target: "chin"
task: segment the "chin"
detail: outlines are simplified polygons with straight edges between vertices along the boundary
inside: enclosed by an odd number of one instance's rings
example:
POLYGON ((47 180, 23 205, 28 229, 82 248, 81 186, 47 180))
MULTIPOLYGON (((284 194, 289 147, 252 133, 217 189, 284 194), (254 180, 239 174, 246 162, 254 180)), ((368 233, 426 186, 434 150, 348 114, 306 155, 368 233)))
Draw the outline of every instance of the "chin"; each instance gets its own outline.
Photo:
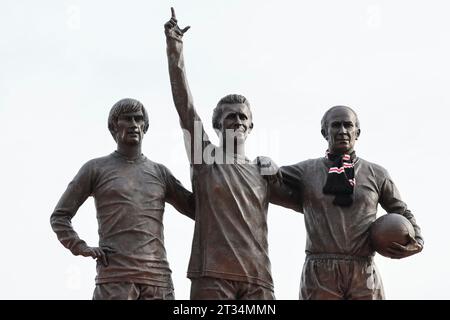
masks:
POLYGON ((348 153, 350 149, 348 148, 334 148, 332 153, 337 154, 344 154, 348 153))
POLYGON ((134 145, 132 146, 137 145, 138 145, 140 144, 140 140, 131 140, 127 141, 128 146, 129 145, 134 145))

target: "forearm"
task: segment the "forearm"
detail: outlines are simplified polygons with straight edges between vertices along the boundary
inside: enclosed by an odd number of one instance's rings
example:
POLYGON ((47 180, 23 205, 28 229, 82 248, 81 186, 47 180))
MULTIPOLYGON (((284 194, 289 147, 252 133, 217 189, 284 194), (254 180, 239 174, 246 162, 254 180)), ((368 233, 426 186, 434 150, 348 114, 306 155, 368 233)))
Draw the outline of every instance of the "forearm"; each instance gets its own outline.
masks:
POLYGON ((301 213, 302 211, 300 198, 298 194, 292 189, 285 184, 280 181, 273 181, 269 183, 270 198, 269 199, 270 203, 285 207, 296 211, 301 213))
POLYGON ((279 182, 279 186, 275 185, 276 189, 276 195, 284 201, 281 205, 292 209, 299 212, 303 213, 303 185, 302 183, 303 169, 297 165, 291 165, 289 166, 282 166, 280 169, 280 174, 281 178, 279 182))
POLYGON ((409 220, 413 227, 415 232, 415 238, 423 247, 424 241, 421 232, 421 230, 417 223, 415 218, 411 211, 407 209, 407 210, 404 211, 403 216, 409 220))
POLYGON ((90 165, 86 163, 80 170, 74 179, 70 183, 58 202, 50 218, 50 223, 53 230, 56 234, 59 241, 75 255, 79 255, 79 250, 86 245, 85 241, 81 240, 72 225, 71 221, 82 204, 83 204, 90 194, 91 188, 91 172, 90 165))
POLYGON ((195 199, 193 194, 187 190, 176 180, 177 185, 173 187, 175 188, 170 194, 168 198, 166 198, 167 202, 171 204, 177 211, 195 221, 195 199))
POLYGON ((57 207, 51 216, 50 220, 51 226, 53 230, 56 234, 58 239, 63 245, 65 247, 71 251, 73 255, 78 255, 81 247, 87 246, 86 242, 79 238, 78 234, 74 229, 71 222, 71 214, 57 207))
POLYGON ((257 159, 261 174, 264 176, 268 184, 269 192, 269 202, 277 205, 292 209, 298 212, 301 212, 300 200, 299 196, 294 189, 289 187, 286 183, 283 182, 283 176, 282 172, 278 166, 269 158, 260 156, 257 159))
POLYGON ((181 121, 182 127, 192 132, 196 115, 193 104, 193 99, 188 85, 184 63, 183 52, 183 45, 182 41, 170 37, 166 37, 167 47, 167 54, 170 80, 172 92, 173 100, 181 121))
POLYGON ((184 215, 194 220, 195 220, 195 199, 193 193, 184 188, 181 182, 174 177, 168 169, 166 169, 165 172, 167 191, 166 197, 166 201, 172 205, 175 209, 184 215))
POLYGON ((184 195, 182 199, 175 206, 176 208, 179 212, 193 220, 195 220, 195 198, 193 194, 189 192, 188 194, 184 195))
POLYGON ((423 239, 420 228, 417 223, 415 218, 411 211, 408 208, 405 202, 403 202, 397 189, 395 185, 391 179, 386 179, 382 187, 382 191, 380 201, 381 206, 389 213, 397 213, 402 215, 409 220, 413 227, 415 231, 415 239, 423 245, 423 239))

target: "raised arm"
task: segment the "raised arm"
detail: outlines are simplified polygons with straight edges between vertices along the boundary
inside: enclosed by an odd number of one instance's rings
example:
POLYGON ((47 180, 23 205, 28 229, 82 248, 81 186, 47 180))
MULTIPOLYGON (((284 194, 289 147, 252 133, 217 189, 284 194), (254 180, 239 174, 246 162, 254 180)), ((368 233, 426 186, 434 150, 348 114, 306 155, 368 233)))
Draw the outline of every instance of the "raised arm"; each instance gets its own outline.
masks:
POLYGON ((185 130, 185 138, 189 138, 189 143, 186 143, 187 152, 191 162, 194 158, 194 150, 201 146, 200 153, 203 149, 205 141, 208 141, 207 137, 200 119, 195 110, 192 97, 187 80, 183 55, 183 44, 182 39, 184 34, 190 27, 185 27, 184 29, 180 29, 177 23, 174 9, 171 8, 172 14, 171 19, 164 25, 167 45, 167 54, 172 94, 175 106, 180 118, 181 127, 185 130), (190 137, 186 137, 187 132, 190 137), (195 145, 195 141, 200 142, 195 145))
POLYGON ((165 29, 167 48, 167 54, 171 86, 174 103, 180 118, 182 128, 187 130, 193 134, 193 126, 196 116, 191 93, 188 84, 185 70, 183 54, 183 45, 182 38, 185 32, 190 28, 189 26, 183 29, 180 29, 177 23, 174 9, 171 7, 172 15, 170 20, 164 25, 165 29))

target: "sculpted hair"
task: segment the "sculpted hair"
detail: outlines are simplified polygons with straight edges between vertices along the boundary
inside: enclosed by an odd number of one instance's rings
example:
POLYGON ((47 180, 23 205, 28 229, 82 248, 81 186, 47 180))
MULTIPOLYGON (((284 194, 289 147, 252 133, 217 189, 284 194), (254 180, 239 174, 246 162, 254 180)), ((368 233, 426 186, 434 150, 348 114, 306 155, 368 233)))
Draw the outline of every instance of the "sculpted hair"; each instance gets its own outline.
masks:
POLYGON ((146 110, 141 102, 135 99, 130 98, 126 98, 120 100, 113 105, 110 111, 108 119, 108 128, 112 136, 116 141, 115 132, 115 126, 117 125, 118 117, 123 113, 137 112, 142 111, 144 120, 144 133, 146 133, 149 127, 149 120, 148 115, 146 110))
POLYGON ((355 111, 351 108, 347 106, 337 105, 339 106, 334 106, 327 110, 323 116, 321 120, 321 128, 322 132, 326 132, 326 130, 328 126, 328 116, 330 112, 336 109, 341 108, 345 108, 349 110, 354 114, 356 121, 356 123, 355 124, 358 129, 360 129, 360 123, 357 115, 355 111))
POLYGON ((220 129, 220 119, 222 115, 223 111, 223 105, 226 104, 245 104, 249 109, 251 113, 250 106, 250 104, 248 100, 242 95, 236 94, 230 94, 220 99, 213 111, 212 122, 214 130, 215 129, 220 129))

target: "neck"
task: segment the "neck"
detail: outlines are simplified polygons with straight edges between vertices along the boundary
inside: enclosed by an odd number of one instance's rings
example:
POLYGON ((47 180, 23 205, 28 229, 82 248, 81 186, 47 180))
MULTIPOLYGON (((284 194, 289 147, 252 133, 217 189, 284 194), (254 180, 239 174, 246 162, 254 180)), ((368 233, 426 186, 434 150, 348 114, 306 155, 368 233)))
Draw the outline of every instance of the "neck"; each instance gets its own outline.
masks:
POLYGON ((117 147, 117 152, 123 156, 130 160, 134 160, 138 159, 141 155, 142 154, 141 149, 141 144, 133 145, 126 145, 118 144, 117 147))
POLYGON ((355 160, 356 156, 356 154, 354 150, 353 149, 342 152, 331 152, 327 150, 327 157, 329 160, 334 161, 341 158, 344 155, 349 155, 351 160, 355 160))
POLYGON ((350 155, 355 152, 353 148, 348 150, 333 150, 329 148, 329 153, 330 153, 334 155, 342 155, 346 154, 350 155))
POLYGON ((236 141, 234 141, 231 145, 226 143, 226 141, 221 140, 221 142, 220 146, 222 149, 224 153, 234 155, 238 157, 246 158, 245 157, 245 144, 243 143, 239 143, 236 141))

